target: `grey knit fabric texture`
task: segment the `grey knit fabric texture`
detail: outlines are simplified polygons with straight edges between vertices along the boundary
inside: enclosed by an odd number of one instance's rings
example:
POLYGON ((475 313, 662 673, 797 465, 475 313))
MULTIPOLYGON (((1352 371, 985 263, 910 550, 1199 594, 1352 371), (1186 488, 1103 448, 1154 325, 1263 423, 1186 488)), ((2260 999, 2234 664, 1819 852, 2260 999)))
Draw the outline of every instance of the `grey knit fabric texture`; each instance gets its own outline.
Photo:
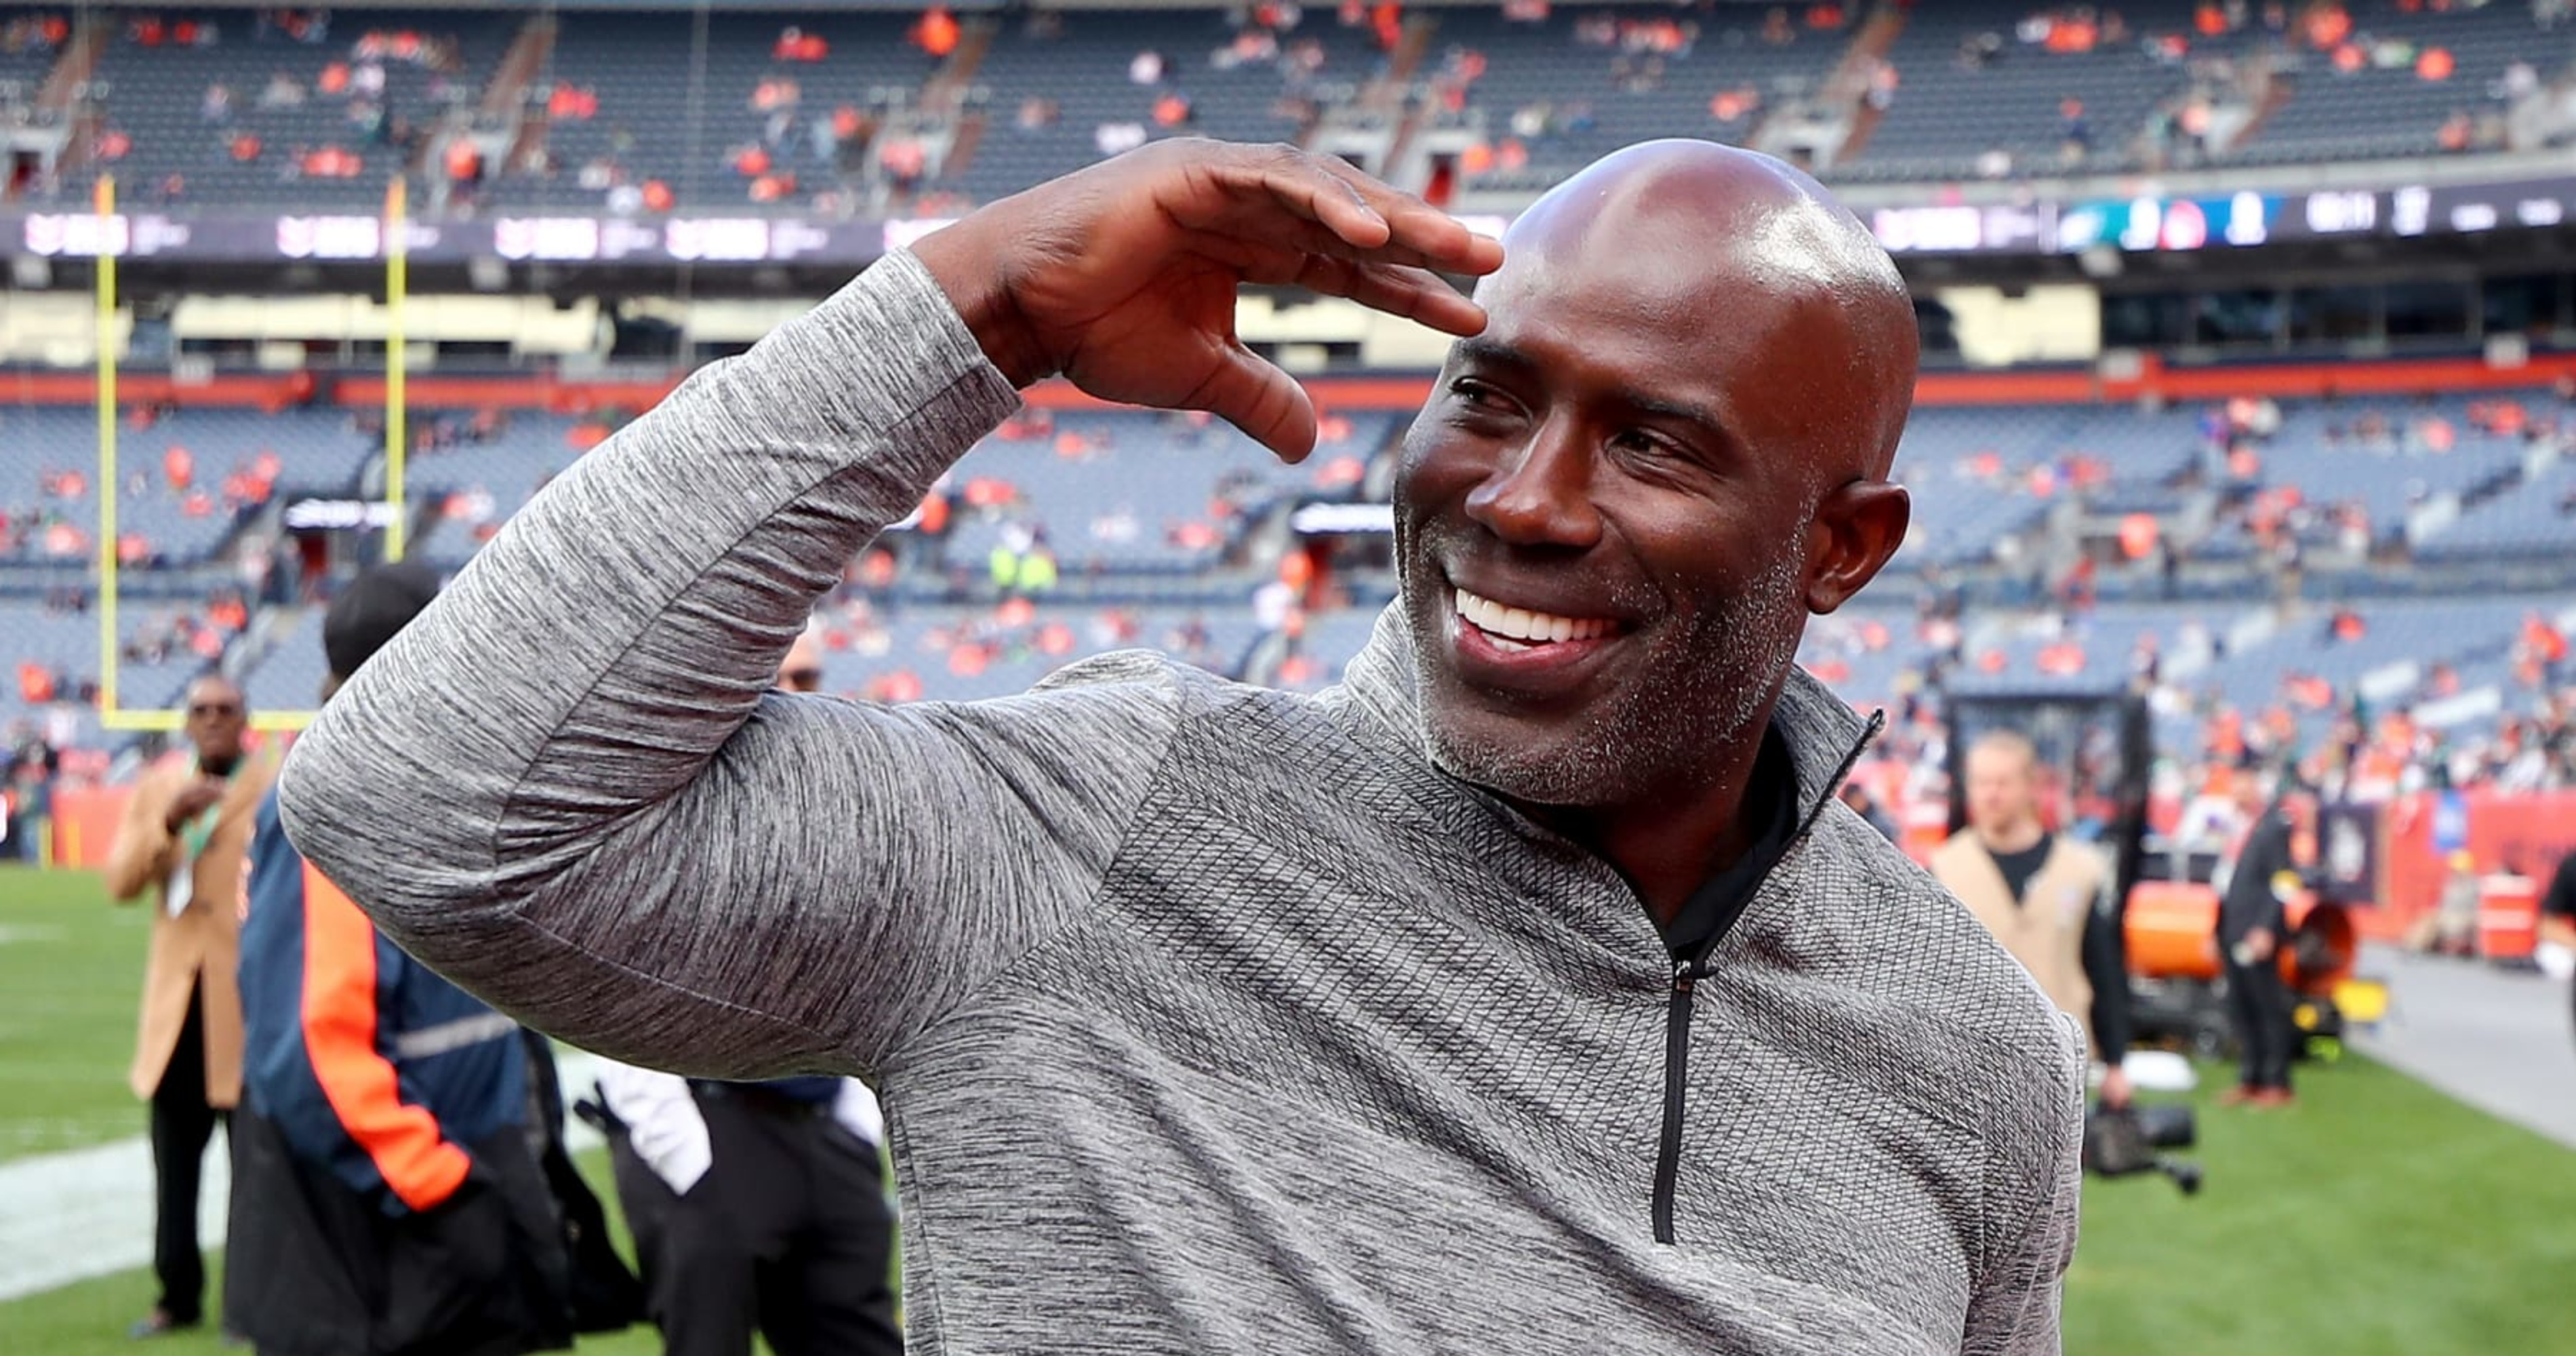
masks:
MULTIPOLYGON (((291 838, 407 949, 507 1012, 580 1046, 697 1075, 862 1072, 882 1085, 902 1192, 907 1310, 915 1352, 2054 1353, 2060 1282, 2075 1241, 2082 1056, 2072 1028, 1953 899, 1842 806, 1829 804, 1764 884, 1696 990, 1673 1246, 1655 1243, 1648 1215, 1662 1106, 1670 963, 1637 898, 1608 865, 1432 767, 1422 749, 1403 620, 1390 614, 1343 688, 1312 698, 1246 688, 1147 654, 1097 659, 1011 700, 883 708, 767 691, 781 653, 846 560, 1017 403, 917 260, 897 253, 744 357, 710 367, 552 484, 335 699, 287 760, 280 794, 291 838)), ((1823 797, 1860 727, 1836 698, 1800 675, 1778 709, 1806 803, 1823 797)))

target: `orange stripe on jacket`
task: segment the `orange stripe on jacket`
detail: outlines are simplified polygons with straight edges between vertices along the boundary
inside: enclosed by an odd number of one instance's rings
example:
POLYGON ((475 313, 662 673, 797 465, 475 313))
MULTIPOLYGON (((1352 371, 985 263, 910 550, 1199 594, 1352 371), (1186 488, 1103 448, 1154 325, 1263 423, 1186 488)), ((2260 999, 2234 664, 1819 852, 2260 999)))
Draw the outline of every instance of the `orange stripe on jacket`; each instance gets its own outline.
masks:
POLYGON ((307 1055, 319 1085, 346 1133, 366 1152, 393 1193, 414 1211, 431 1209, 448 1198, 465 1180, 472 1163, 465 1151, 443 1139, 437 1121, 427 1109, 402 1102, 397 1070, 377 1049, 376 934, 368 919, 341 890, 308 862, 304 872, 306 934, 301 1019, 307 1055))

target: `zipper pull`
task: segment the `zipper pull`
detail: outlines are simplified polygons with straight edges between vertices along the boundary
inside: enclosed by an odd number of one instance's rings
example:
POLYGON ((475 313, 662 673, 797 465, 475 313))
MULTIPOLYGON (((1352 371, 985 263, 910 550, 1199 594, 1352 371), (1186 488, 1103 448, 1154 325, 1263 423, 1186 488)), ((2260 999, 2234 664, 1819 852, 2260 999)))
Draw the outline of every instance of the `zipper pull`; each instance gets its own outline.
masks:
POLYGON ((1675 1242, 1674 1220, 1678 1165, 1684 1124, 1689 1039, 1693 1004, 1693 989, 1699 974, 1695 960, 1676 960, 1668 1015, 1663 1114, 1654 1174, 1651 1214, 1655 1240, 1669 1246, 1675 1242))

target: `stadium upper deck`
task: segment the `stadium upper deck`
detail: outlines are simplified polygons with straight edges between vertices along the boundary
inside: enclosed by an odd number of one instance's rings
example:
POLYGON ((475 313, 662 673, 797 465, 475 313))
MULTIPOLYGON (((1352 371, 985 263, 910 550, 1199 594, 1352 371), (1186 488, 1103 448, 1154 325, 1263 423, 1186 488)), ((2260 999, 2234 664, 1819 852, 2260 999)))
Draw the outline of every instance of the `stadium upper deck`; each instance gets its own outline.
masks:
POLYGON ((1324 143, 1440 191, 1537 189, 1611 146, 1651 135, 1702 135, 1805 156, 1830 178, 1933 182, 2168 167, 2456 154, 2560 144, 2576 124, 2576 32, 2557 0, 2382 0, 2294 5, 2147 0, 2122 6, 1751 4, 1306 7, 1274 0, 1226 9, 803 10, 497 9, 13 8, 0 26, 0 115, 19 128, 11 197, 79 200, 90 179, 109 171, 154 205, 371 207, 397 174, 436 212, 537 206, 648 215, 677 208, 761 206, 833 215, 930 212, 1011 191, 1145 140, 1182 134, 1324 143))

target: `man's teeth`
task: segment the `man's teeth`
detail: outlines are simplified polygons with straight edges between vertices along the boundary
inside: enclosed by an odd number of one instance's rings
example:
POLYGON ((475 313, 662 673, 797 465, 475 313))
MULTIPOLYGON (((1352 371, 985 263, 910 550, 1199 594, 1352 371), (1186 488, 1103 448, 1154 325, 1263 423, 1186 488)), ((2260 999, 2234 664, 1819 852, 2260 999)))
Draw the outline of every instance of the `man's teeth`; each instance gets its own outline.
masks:
POLYGON ((1522 643, 1511 648, 1601 637, 1616 629, 1612 620, 1597 618, 1572 618, 1506 606, 1461 588, 1456 590, 1454 602, 1457 615, 1496 640, 1522 643))

